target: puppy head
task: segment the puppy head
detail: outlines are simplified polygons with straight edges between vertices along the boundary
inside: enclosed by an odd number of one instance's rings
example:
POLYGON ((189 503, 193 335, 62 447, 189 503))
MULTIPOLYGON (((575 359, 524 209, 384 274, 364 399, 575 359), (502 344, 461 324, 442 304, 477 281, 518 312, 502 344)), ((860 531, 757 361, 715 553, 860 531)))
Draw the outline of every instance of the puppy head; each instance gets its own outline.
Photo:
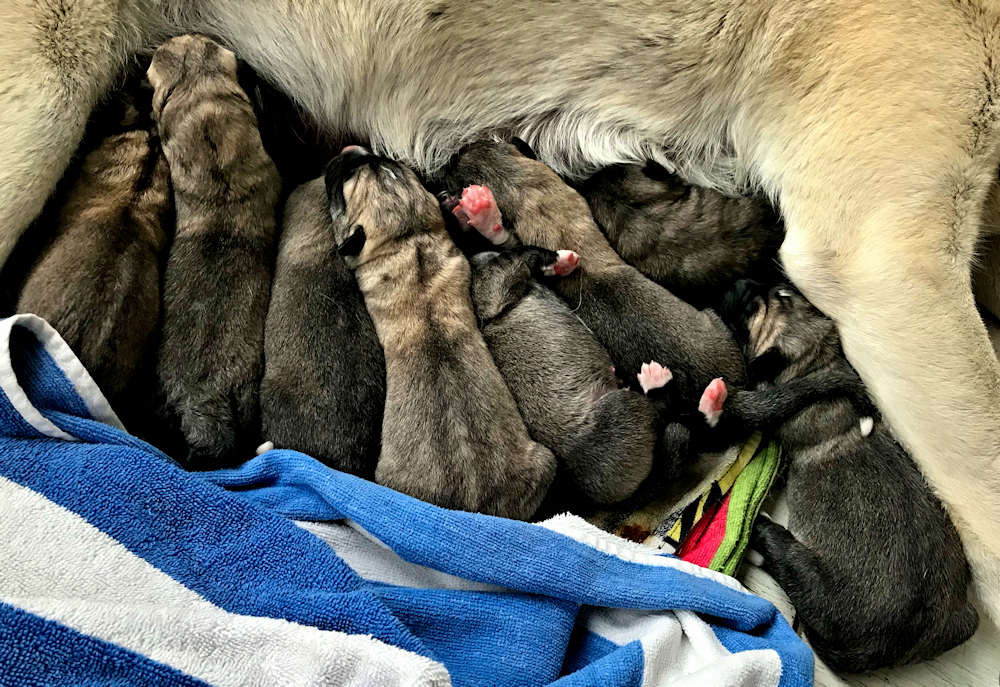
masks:
POLYGON ((182 81, 195 81, 217 77, 222 77, 237 84, 237 60, 233 53, 206 36, 198 35, 183 35, 169 39, 157 48, 153 55, 147 74, 150 83, 154 90, 153 103, 154 114, 159 113, 171 91, 182 81))
POLYGON ((390 159, 375 155, 360 146, 348 146, 328 164, 325 174, 326 187, 329 200, 329 208, 340 253, 352 267, 364 261, 365 257, 381 247, 419 232, 437 229, 444 230, 444 222, 437 200, 423 185, 412 170, 390 159))
POLYGON ((447 194, 457 197, 461 196, 462 189, 471 184, 487 183, 492 187, 506 183, 513 183, 510 179, 511 175, 530 167, 541 165, 528 145, 519 139, 515 139, 511 143, 495 140, 483 140, 472 143, 460 150, 450 161, 443 173, 443 182, 447 194))
POLYGON ((824 352, 837 348, 837 336, 834 323, 816 308, 792 285, 784 283, 769 287, 749 280, 739 280, 725 296, 720 314, 739 342, 743 343, 748 359, 748 374, 753 381, 769 381, 784 371, 792 371, 785 376, 797 376, 810 370, 824 352))
POLYGON ((499 316, 523 297, 529 288, 532 278, 530 268, 524 259, 510 252, 495 252, 479 252, 470 258, 472 269, 472 282, 471 293, 476 313, 481 321, 490 320, 499 316))

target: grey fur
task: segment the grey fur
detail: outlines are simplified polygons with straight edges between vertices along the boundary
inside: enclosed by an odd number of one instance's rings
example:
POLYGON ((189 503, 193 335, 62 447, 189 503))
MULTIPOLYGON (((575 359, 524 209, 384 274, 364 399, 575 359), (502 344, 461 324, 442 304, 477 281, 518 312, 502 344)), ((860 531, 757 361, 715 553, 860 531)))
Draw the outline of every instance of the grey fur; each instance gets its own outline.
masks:
POLYGON ((737 387, 744 382, 743 360, 728 331, 712 312, 700 312, 639 273, 613 251, 595 223, 583 197, 563 182, 545 163, 525 157, 513 144, 477 141, 459 154, 445 170, 444 183, 450 193, 456 194, 471 184, 483 184, 491 190, 504 218, 505 227, 524 243, 554 250, 564 249, 576 251, 581 257, 580 267, 570 276, 552 285, 608 351, 620 375, 632 384, 644 363, 654 360, 669 368, 675 376, 666 389, 672 408, 694 408, 705 386, 714 378, 721 377, 737 387))
POLYGON ((183 36, 169 40, 155 52, 148 75, 154 87, 154 114, 170 166, 177 213, 176 233, 165 270, 162 341, 159 353, 158 374, 168 416, 178 424, 189 448, 188 466, 195 469, 210 469, 249 458, 260 437, 257 398, 263 367, 264 328, 272 276, 275 242, 275 211, 281 184, 276 168, 263 148, 249 99, 236 83, 236 62, 233 54, 203 36, 183 36))
POLYGON ((538 282, 542 266, 554 264, 558 256, 552 251, 531 247, 520 247, 504 253, 481 253, 473 258, 472 296, 486 344, 518 406, 532 437, 553 451, 577 487, 585 496, 598 503, 617 502, 630 496, 650 473, 657 434, 658 415, 643 395, 620 388, 610 357, 580 320, 556 294, 538 282))
POLYGON ((318 178, 294 190, 285 204, 265 333, 265 371, 260 393, 262 438, 280 448, 294 449, 309 454, 333 468, 372 479, 379 453, 386 390, 384 357, 378 337, 352 272, 338 253, 323 178, 318 178))
POLYGON ((691 185, 651 161, 644 165, 633 164, 612 166, 597 173, 582 185, 581 192, 613 249, 629 264, 682 299, 697 304, 706 304, 737 278, 747 277, 768 281, 778 280, 778 250, 784 237, 784 225, 767 202, 749 197, 730 197, 715 190, 691 185))
POLYGON ((447 234, 437 200, 421 186, 413 171, 400 165, 357 149, 333 159, 326 175, 335 235, 353 270, 385 352, 387 393, 376 481, 406 494, 446 507, 522 519, 530 517, 541 503, 556 473, 556 460, 549 450, 531 440, 511 395, 492 359, 477 326, 470 295, 470 267, 447 234))
MULTIPOLYGON (((801 405, 785 419, 765 413, 749 420, 759 426, 775 425, 775 435, 789 459, 787 491, 790 516, 788 529, 763 518, 754 529, 753 546, 764 556, 764 566, 788 593, 814 650, 833 670, 858 672, 930 659, 970 638, 978 626, 978 615, 967 598, 971 576, 959 537, 948 515, 911 460, 878 416, 867 435, 850 394, 834 393, 821 400, 801 405)), ((858 378, 843 354, 835 326, 789 284, 768 289, 740 281, 729 298, 727 317, 744 336, 749 357, 780 356, 781 364, 769 364, 772 387, 743 395, 779 394, 794 382, 832 376, 858 378)))

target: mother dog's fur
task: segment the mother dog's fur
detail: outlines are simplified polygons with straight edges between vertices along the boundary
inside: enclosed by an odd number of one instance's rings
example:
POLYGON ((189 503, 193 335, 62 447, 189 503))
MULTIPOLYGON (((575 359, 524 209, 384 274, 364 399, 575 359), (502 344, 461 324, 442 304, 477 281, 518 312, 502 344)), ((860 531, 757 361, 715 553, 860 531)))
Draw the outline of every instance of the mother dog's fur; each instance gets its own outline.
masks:
MULTIPOLYGON (((980 590, 995 619, 1000 619, 1000 368, 973 300, 969 279, 988 189, 997 176, 1000 61, 1000 3, 984 0, 640 0, 610 3, 599 0, 466 0, 386 0, 273 2, 260 0, 6 0, 0 17, 0 260, 40 209, 72 154, 89 111, 134 49, 155 38, 166 16, 177 30, 214 33, 263 75, 280 85, 329 130, 367 139, 377 151, 434 172, 463 144, 492 129, 519 135, 556 169, 579 176, 607 164, 654 157, 692 179, 732 190, 754 184, 779 202, 788 227, 782 256, 793 282, 840 326, 845 351, 873 393, 888 420, 948 507, 966 546, 980 590)), ((985 304, 999 303, 994 279, 983 279, 985 304)))

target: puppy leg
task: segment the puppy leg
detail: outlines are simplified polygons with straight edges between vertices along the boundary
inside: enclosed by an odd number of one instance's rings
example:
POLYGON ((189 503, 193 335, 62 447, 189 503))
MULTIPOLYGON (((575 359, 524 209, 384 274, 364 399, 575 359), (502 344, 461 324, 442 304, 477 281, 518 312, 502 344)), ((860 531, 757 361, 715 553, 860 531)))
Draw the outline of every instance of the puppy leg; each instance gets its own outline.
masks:
POLYGON ((0 267, 6 260, 21 234, 39 213, 66 168, 79 143, 92 108, 112 84, 128 57, 140 46, 156 13, 150 1, 142 0, 121 3, 110 0, 80 0, 76 2, 58 2, 54 0, 5 0, 0 11, 0 267))
POLYGON ((970 45, 959 35, 947 35, 948 41, 927 46, 948 69, 925 69, 913 62, 885 65, 873 55, 865 68, 878 73, 846 75, 795 105, 764 126, 763 139, 783 142, 760 155, 761 170, 784 170, 766 179, 780 194, 788 232, 781 254, 787 273, 808 298, 837 323, 846 355, 863 379, 885 417, 949 511, 961 536, 983 599, 995 620, 1000 620, 1000 368, 974 303, 970 282, 970 265, 979 234, 980 214, 997 167, 997 114, 985 104, 998 98, 989 84, 997 83, 993 62, 976 63, 984 44, 970 45), (839 88, 840 108, 821 101, 828 88, 839 88), (885 83, 875 99, 860 84, 885 83), (992 75, 984 85, 983 71, 992 75))

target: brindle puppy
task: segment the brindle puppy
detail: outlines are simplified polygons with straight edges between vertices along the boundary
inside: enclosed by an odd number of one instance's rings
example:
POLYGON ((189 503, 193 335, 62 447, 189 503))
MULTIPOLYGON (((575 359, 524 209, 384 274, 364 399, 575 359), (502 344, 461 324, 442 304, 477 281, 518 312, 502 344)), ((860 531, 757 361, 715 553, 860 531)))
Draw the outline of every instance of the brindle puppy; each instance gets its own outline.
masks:
MULTIPOLYGON (((594 221, 583 197, 563 182, 548 166, 525 155, 514 144, 483 142, 470 145, 451 162, 444 176, 445 189, 453 196, 461 195, 462 189, 479 184, 490 188, 502 218, 503 230, 521 242, 553 250, 570 249, 582 255, 582 264, 575 274, 552 285, 555 290, 566 301, 607 350, 621 377, 632 381, 645 363, 655 360, 672 370, 673 380, 666 388, 672 410, 694 408, 707 384, 715 377, 723 377, 732 385, 742 385, 744 378, 743 361, 729 332, 713 313, 696 310, 628 265, 614 252, 594 221)), ((504 243, 509 239, 504 233, 494 232, 493 241, 504 243)), ((474 226, 480 220, 472 217, 474 226)))
POLYGON ((177 213, 176 236, 165 267, 163 340, 160 347, 158 373, 168 416, 179 425, 188 446, 188 467, 208 470, 248 458, 259 441, 257 398, 263 367, 264 328, 272 274, 275 237, 275 209, 281 185, 277 170, 263 148, 250 102, 236 82, 236 60, 232 53, 202 36, 183 36, 166 41, 154 54, 148 74, 155 89, 153 111, 171 170, 177 213))
POLYGON ((372 479, 379 453, 385 394, 385 361, 376 332, 353 274, 338 253, 323 178, 318 178, 294 190, 285 205, 265 333, 265 369, 260 395, 262 436, 276 446, 305 452, 331 467, 372 479))
MULTIPOLYGON (((959 537, 949 517, 905 451, 878 417, 862 417, 845 393, 832 393, 822 400, 801 405, 785 419, 780 413, 750 419, 759 427, 771 424, 790 461, 788 476, 789 530, 765 518, 755 526, 753 544, 764 557, 765 567, 789 595, 814 650, 834 670, 856 672, 926 660, 966 641, 976 630, 979 616, 966 598, 971 575, 959 537)), ((835 326, 789 284, 768 288, 740 281, 729 295, 724 315, 741 339, 751 360, 763 361, 761 377, 771 378, 769 393, 777 396, 793 382, 825 377, 858 377, 844 357, 835 326)), ((728 403, 721 407, 723 419, 729 411, 728 403)))
POLYGON ((613 249, 629 264, 682 299, 700 306, 708 306, 738 278, 749 277, 768 282, 779 280, 778 251, 784 238, 784 225, 769 205, 754 198, 733 198, 714 190, 688 184, 656 163, 650 162, 644 165, 616 165, 598 172, 582 185, 581 192, 613 249))
POLYGON ((629 497, 649 474, 652 468, 658 421, 656 412, 643 395, 621 388, 608 354, 566 304, 540 281, 555 273, 557 264, 577 258, 534 247, 518 247, 504 253, 484 252, 473 257, 472 297, 485 342, 519 408, 532 437, 555 452, 568 477, 585 496, 596 503, 612 503, 629 497))
POLYGON ((138 406, 148 411, 152 392, 152 372, 160 322, 160 273, 172 226, 169 170, 147 112, 139 101, 128 105, 118 133, 109 136, 85 157, 75 179, 71 182, 59 212, 55 232, 28 273, 17 303, 16 312, 31 312, 44 318, 60 333, 80 359, 132 432, 141 415, 138 406))
POLYGON ((447 234, 438 204, 408 168, 351 146, 331 162, 326 177, 335 234, 349 265, 353 268, 385 353, 387 388, 381 453, 376 471, 376 482, 441 506, 523 519, 535 513, 556 473, 556 460, 549 450, 531 440, 510 393, 491 358, 477 326, 471 302, 469 265, 447 234))

